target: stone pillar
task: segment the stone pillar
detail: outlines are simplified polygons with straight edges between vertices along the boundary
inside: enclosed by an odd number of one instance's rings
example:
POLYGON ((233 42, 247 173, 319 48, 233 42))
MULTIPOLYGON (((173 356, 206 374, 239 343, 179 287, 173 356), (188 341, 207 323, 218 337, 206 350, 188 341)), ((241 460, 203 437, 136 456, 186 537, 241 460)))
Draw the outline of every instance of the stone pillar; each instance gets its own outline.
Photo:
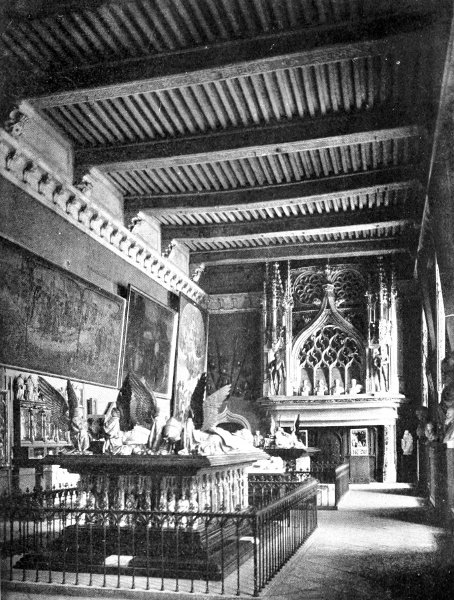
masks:
POLYGON ((449 510, 454 507, 454 441, 450 441, 446 443, 446 475, 447 501, 448 519, 449 517, 449 510))
POLYGON ((397 458, 396 451, 396 429, 395 424, 384 424, 384 454, 383 477, 383 483, 395 483, 397 479, 396 462, 397 458))
POLYGON ((392 270, 391 281, 390 310, 389 318, 390 320, 390 351, 389 364, 390 368, 389 377, 389 387, 388 391, 392 393, 399 393, 398 362, 399 329, 397 319, 397 308, 398 294, 397 290, 395 269, 394 266, 392 270))

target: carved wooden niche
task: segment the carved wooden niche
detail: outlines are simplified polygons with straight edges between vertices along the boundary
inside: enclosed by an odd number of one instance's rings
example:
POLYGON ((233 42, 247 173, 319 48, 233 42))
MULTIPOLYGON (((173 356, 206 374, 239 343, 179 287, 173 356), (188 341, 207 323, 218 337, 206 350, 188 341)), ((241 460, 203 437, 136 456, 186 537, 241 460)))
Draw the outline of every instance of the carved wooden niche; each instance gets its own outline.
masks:
POLYGON ((309 268, 298 274, 293 283, 294 313, 294 339, 291 358, 293 394, 307 396, 340 395, 345 394, 354 395, 365 391, 366 367, 366 342, 361 332, 354 324, 361 326, 363 322, 365 285, 361 273, 352 269, 340 269, 332 270, 328 268, 323 271, 309 268), (298 328, 295 332, 295 322, 298 328))

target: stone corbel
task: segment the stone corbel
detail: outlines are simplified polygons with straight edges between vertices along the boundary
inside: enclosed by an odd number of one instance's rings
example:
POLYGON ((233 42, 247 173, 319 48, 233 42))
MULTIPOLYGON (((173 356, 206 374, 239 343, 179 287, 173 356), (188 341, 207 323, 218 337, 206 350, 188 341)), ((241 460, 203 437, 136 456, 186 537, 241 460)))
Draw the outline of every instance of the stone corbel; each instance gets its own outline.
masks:
POLYGON ((101 230, 105 222, 104 218, 97 213, 94 213, 94 214, 90 220, 90 229, 100 237, 101 237, 101 230))
POLYGON ((94 216, 95 212, 92 208, 87 205, 84 205, 80 210, 78 214, 78 219, 81 224, 88 228, 90 227, 90 223, 93 216, 94 216))
POLYGON ((44 196, 48 200, 52 201, 53 192, 55 188, 56 184, 55 180, 47 173, 43 172, 42 176, 38 182, 38 193, 44 196))
POLYGON ((72 216, 74 220, 79 221, 79 217, 81 210, 83 210, 86 205, 82 200, 74 196, 67 200, 69 201, 66 204, 66 212, 72 216))
POLYGON ((113 225, 113 224, 108 221, 104 221, 100 231, 102 237, 109 243, 111 242, 111 237, 115 229, 113 225))
POLYGON ((25 165, 22 175, 22 180, 26 183, 30 185, 34 190, 38 191, 39 180, 40 181, 44 173, 38 166, 31 161, 28 161, 25 165))
POLYGON ((52 199, 54 204, 60 207, 63 212, 66 213, 67 205, 68 202, 72 196, 71 192, 67 189, 61 186, 57 186, 54 191, 53 197, 52 199))

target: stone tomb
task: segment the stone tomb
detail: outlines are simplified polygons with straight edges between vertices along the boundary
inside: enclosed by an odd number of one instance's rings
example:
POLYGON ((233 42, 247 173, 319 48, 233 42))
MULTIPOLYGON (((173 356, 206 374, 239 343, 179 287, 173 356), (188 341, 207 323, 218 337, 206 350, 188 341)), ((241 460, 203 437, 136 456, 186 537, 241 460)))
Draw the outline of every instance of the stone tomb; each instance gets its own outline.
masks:
POLYGON ((157 455, 145 456, 108 456, 72 455, 49 457, 45 459, 46 463, 57 464, 80 477, 77 506, 67 512, 66 525, 45 552, 40 551, 36 556, 27 555, 16 564, 17 568, 40 567, 55 570, 98 572, 120 572, 156 576, 174 576, 178 572, 178 577, 219 579, 249 557, 252 549, 250 519, 240 517, 248 513, 248 484, 246 468, 268 455, 258 449, 248 452, 201 456, 157 455))

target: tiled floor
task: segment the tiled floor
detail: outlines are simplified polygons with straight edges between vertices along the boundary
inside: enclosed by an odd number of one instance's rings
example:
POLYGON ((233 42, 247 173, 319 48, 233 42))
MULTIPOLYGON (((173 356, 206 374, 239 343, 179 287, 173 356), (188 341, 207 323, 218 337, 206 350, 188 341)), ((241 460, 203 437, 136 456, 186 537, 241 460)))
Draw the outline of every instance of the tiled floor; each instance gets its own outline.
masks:
POLYGON ((356 599, 381 599, 454 600, 454 556, 451 536, 447 536, 445 530, 433 523, 430 511, 425 507, 423 501, 412 494, 412 490, 403 484, 390 487, 376 484, 367 486, 353 486, 342 502, 339 511, 319 511, 319 526, 305 547, 298 552, 265 590, 263 595, 268 599, 309 600, 356 599))

